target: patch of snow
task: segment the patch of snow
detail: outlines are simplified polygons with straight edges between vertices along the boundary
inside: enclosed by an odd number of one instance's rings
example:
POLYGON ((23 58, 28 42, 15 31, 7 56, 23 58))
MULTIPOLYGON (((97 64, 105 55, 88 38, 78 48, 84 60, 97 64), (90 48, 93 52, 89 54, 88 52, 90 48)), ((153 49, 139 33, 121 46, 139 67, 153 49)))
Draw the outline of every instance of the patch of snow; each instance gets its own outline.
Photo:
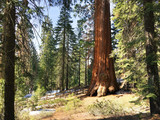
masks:
POLYGON ((52 96, 47 96, 41 97, 41 100, 50 99, 55 98, 55 95, 50 95, 52 96))
POLYGON ((31 108, 25 108, 21 111, 24 112, 30 112, 31 110, 31 108))
POLYGON ((44 114, 47 113, 53 113, 57 110, 53 109, 41 109, 37 111, 30 111, 29 114, 30 115, 32 116, 37 115, 44 113, 44 114))
POLYGON ((60 92, 60 90, 51 90, 53 91, 48 91, 47 90, 46 95, 50 95, 55 94, 60 92))

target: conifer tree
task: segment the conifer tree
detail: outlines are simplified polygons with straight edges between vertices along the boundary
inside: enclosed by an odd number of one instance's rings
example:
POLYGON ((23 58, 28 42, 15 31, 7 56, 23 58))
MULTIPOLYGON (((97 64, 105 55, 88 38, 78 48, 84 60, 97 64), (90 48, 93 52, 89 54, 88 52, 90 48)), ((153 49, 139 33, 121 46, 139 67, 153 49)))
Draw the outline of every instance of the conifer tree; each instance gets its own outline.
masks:
MULTIPOLYGON (((35 2, 32 2, 34 5, 33 9, 32 9, 26 5, 28 5, 28 1, 27 0, 19 1, 9 0, 5 0, 2 2, 1 3, 0 2, 1 6, 4 1, 4 8, 2 8, 2 12, 3 10, 4 14, 0 15, 0 17, 3 17, 3 22, 4 40, 3 44, 4 48, 5 61, 4 64, 5 68, 4 72, 5 84, 5 115, 4 119, 7 120, 14 120, 14 105, 15 99, 14 101, 15 96, 15 92, 18 85, 16 80, 16 85, 15 83, 15 77, 16 79, 15 73, 15 62, 19 61, 18 60, 17 58, 18 52, 17 52, 20 47, 18 43, 18 37, 14 34, 19 32, 19 24, 22 23, 21 25, 24 27, 26 25, 23 20, 25 19, 25 21, 29 21, 30 15, 32 12, 32 14, 41 15, 41 10, 40 8, 36 6, 35 2), (19 16, 20 19, 16 19, 15 13, 18 17, 19 16), (15 25, 18 28, 16 29, 15 30, 15 25), (30 14, 26 14, 26 13, 30 13, 30 14), (16 50, 16 54, 15 53, 16 50)), ((22 30, 20 33, 24 32, 24 33, 28 35, 22 36, 20 36, 25 38, 23 40, 22 38, 22 43, 21 45, 27 46, 27 49, 30 49, 30 43, 28 43, 29 34, 31 29, 28 29, 28 25, 27 28, 22 30)), ((30 63, 29 59, 27 59, 27 74, 29 73, 30 66, 29 62, 30 63)), ((22 75, 25 77, 26 74, 22 75)))
POLYGON ((116 63, 117 76, 118 74, 120 78, 121 78, 125 80, 130 83, 134 83, 134 84, 137 88, 137 93, 141 94, 143 98, 149 98, 151 101, 151 114, 158 113, 159 109, 158 105, 153 109, 154 104, 157 100, 159 95, 158 94, 158 88, 159 84, 156 81, 158 77, 156 76, 158 76, 157 72, 154 72, 154 75, 151 73, 153 73, 153 69, 149 72, 151 68, 151 63, 158 72, 158 68, 156 68, 156 61, 160 58, 156 55, 156 50, 158 47, 158 42, 156 42, 157 36, 155 35, 159 33, 154 29, 158 29, 157 28, 155 23, 157 23, 157 19, 154 19, 153 12, 155 16, 159 15, 157 13, 158 9, 154 9, 152 8, 157 8, 158 4, 154 1, 134 1, 123 1, 115 0, 116 6, 114 10, 114 23, 118 30, 120 30, 116 36, 116 39, 118 39, 118 48, 114 50, 117 56, 116 63), (151 79, 149 78, 153 75, 154 76, 155 76, 156 80, 151 79), (150 84, 151 81, 156 83, 156 85, 154 84, 150 84), (149 44, 148 46, 149 41, 153 41, 149 43, 155 43, 153 44, 149 44), (152 54, 149 51, 154 51, 154 54, 152 54), (153 58, 155 60, 153 65, 152 62, 153 58), (150 34, 150 37, 148 37, 148 34, 150 34), (153 50, 149 49, 154 48, 153 50), (141 31, 145 31, 145 33, 143 32, 141 31))
POLYGON ((72 21, 69 19, 71 19, 70 14, 70 8, 66 8, 65 4, 64 6, 62 6, 59 19, 57 25, 56 29, 55 30, 56 38, 59 44, 59 51, 61 55, 61 60, 63 60, 59 63, 62 65, 61 71, 61 73, 62 71, 60 80, 61 82, 61 90, 63 91, 66 86, 66 89, 68 89, 68 85, 69 79, 68 79, 70 75, 69 70, 70 69, 69 62, 70 62, 72 58, 71 59, 71 54, 75 53, 72 51, 75 49, 76 39, 75 32, 74 34, 73 29, 71 25, 72 21))
POLYGON ((53 26, 51 21, 48 16, 45 18, 45 22, 43 22, 42 27, 43 28, 42 31, 42 43, 41 47, 42 51, 40 57, 40 66, 41 68, 40 79, 43 79, 39 81, 41 84, 45 89, 46 90, 50 90, 55 86, 53 86, 55 81, 54 80, 54 69, 55 65, 56 49, 56 42, 54 38, 53 39, 54 35, 53 26))
POLYGON ((3 25, 5 40, 4 48, 5 56, 5 70, 4 74, 5 78, 5 115, 4 120, 13 120, 15 119, 14 110, 14 106, 15 90, 14 86, 15 78, 14 70, 15 70, 15 36, 15 4, 13 0, 7 0, 5 1, 5 5, 4 22, 4 27, 3 25))
POLYGON ((80 75, 82 80, 81 80, 86 86, 90 83, 91 75, 90 77, 91 71, 90 73, 91 69, 88 67, 91 67, 91 65, 89 61, 92 61, 93 57, 94 38, 94 1, 92 0, 86 2, 82 1, 81 2, 76 4, 75 7, 76 12, 79 18, 77 26, 78 26, 78 38, 79 44, 78 42, 79 47, 79 51, 81 62, 79 63, 81 63, 80 67, 81 67, 80 75), (83 78, 85 81, 83 82, 83 78))
POLYGON ((158 70, 157 59, 158 61, 157 54, 157 42, 155 38, 155 27, 154 29, 155 24, 153 8, 153 0, 143 0, 144 12, 144 28, 145 32, 146 48, 146 60, 147 68, 148 80, 148 84, 150 87, 149 89, 150 95, 152 94, 156 95, 156 98, 155 98, 152 96, 149 97, 150 103, 150 113, 153 114, 160 114, 160 101, 159 103, 160 97, 160 90, 159 77, 158 70))
POLYGON ((113 13, 114 15, 113 19, 114 21, 115 27, 119 30, 121 30, 116 34, 115 39, 117 39, 119 41, 117 46, 118 48, 114 50, 116 54, 116 73, 118 78, 121 78, 128 81, 129 82, 134 84, 138 83, 142 83, 140 86, 140 84, 137 86, 141 92, 142 88, 140 87, 147 81, 145 69, 145 62, 144 37, 144 33, 140 31, 142 31, 144 27, 143 26, 143 20, 141 20, 141 16, 139 13, 143 12, 142 8, 137 5, 136 1, 132 1, 126 2, 127 1, 116 2, 116 6, 113 13), (138 66, 140 66, 141 67, 137 69, 138 66), (130 17, 126 17, 126 15, 128 16, 130 17), (125 22, 124 20, 125 18, 125 22))

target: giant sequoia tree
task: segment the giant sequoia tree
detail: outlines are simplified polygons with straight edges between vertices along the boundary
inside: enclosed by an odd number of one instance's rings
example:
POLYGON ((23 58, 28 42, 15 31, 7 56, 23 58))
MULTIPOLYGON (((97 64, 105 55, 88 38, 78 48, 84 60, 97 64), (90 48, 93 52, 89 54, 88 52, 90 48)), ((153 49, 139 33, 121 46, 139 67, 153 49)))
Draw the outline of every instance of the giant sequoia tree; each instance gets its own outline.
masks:
POLYGON ((94 59, 94 63, 93 67, 91 84, 90 84, 88 93, 87 94, 91 96, 97 92, 97 96, 101 96, 106 95, 107 91, 113 92, 117 90, 118 88, 118 84, 117 84, 115 75, 113 59, 109 57, 112 49, 111 42, 111 37, 110 18, 110 5, 109 0, 95 0, 95 44, 94 59))

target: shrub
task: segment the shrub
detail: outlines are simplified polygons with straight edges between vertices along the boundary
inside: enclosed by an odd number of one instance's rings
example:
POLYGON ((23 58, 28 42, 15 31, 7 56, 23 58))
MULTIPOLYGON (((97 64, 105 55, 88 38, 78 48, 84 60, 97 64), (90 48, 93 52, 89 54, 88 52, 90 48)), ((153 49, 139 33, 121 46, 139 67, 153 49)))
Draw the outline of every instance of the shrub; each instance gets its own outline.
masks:
POLYGON ((60 98, 58 99, 56 99, 50 102, 51 104, 55 104, 57 106, 63 106, 67 104, 67 100, 60 98))
POLYGON ((80 107, 81 105, 81 100, 78 98, 72 98, 68 99, 68 101, 65 107, 66 110, 74 110, 80 107))
POLYGON ((67 104, 67 100, 60 98, 53 100, 42 100, 38 101, 38 106, 42 106, 46 104, 53 104, 57 107, 66 105, 67 104))
POLYGON ((35 94, 34 92, 32 96, 29 100, 28 98, 27 107, 33 109, 31 110, 35 110, 35 108, 38 104, 38 100, 45 94, 45 90, 42 86, 41 88, 39 84, 38 87, 35 92, 35 94))
POLYGON ((16 120, 30 120, 29 112, 23 111, 24 112, 21 111, 17 113, 16 116, 16 120))
POLYGON ((110 115, 108 116, 113 115, 111 116, 115 115, 114 116, 124 115, 125 113, 125 112, 122 107, 122 106, 119 105, 108 100, 98 101, 98 100, 93 104, 88 106, 88 108, 87 108, 90 114, 95 115, 110 115))

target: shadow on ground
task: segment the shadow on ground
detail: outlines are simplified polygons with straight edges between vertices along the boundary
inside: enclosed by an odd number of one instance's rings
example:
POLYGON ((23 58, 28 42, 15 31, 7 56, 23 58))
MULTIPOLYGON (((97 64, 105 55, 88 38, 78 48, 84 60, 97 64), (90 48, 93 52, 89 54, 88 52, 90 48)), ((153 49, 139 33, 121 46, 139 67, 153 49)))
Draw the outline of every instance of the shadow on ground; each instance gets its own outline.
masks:
POLYGON ((112 117, 100 119, 97 120, 140 120, 140 119, 139 115, 128 115, 126 116, 122 116, 116 117, 112 117))
POLYGON ((148 113, 140 113, 142 114, 131 115, 121 116, 116 117, 112 117, 100 119, 97 120, 160 120, 160 115, 149 116, 151 115, 148 113))

